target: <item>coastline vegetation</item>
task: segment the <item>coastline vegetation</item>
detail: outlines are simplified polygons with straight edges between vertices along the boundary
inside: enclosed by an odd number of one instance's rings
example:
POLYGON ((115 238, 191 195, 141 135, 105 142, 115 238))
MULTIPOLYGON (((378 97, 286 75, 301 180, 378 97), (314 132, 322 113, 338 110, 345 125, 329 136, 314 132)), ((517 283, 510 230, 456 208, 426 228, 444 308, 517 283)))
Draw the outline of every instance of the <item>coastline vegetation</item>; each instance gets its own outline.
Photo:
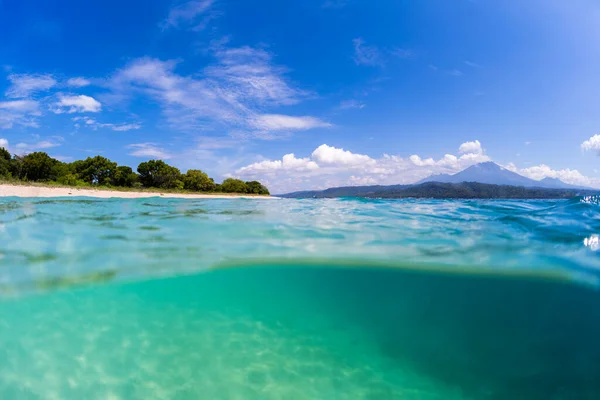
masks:
POLYGON ((133 190, 156 189, 172 192, 203 193, 220 193, 262 195, 269 195, 268 189, 258 181, 250 181, 246 182, 236 178, 227 178, 221 184, 217 183, 204 172, 200 170, 191 169, 185 173, 161 160, 151 160, 140 163, 135 172, 130 166, 120 165, 102 156, 89 157, 84 160, 78 160, 68 163, 60 161, 51 157, 45 152, 34 152, 23 156, 10 154, 6 149, 0 147, 0 181, 21 184, 38 184, 79 188, 91 188, 115 190, 133 190))

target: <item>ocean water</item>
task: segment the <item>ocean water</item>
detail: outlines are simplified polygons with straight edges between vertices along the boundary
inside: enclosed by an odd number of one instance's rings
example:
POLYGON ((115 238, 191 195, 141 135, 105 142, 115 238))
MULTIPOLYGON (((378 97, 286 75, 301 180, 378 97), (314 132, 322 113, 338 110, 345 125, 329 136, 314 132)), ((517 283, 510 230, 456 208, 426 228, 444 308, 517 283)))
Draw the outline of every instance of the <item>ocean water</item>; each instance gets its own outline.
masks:
POLYGON ((566 201, 467 201, 326 199, 320 200, 169 199, 101 200, 82 198, 56 199, 28 199, 0 198, 0 399, 535 399, 599 399, 600 395, 600 208, 596 198, 577 198, 566 201))

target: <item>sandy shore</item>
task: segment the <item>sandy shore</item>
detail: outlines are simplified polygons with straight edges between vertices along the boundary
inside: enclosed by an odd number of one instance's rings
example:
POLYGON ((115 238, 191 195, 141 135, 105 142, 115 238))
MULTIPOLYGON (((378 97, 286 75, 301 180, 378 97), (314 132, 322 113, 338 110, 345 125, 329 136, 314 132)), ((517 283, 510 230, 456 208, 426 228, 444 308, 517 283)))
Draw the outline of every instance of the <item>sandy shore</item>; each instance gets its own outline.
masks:
POLYGON ((0 185, 0 197, 8 197, 12 196, 33 198, 38 197, 82 197, 109 198, 145 198, 154 197, 194 199, 201 198, 242 198, 265 199, 274 199, 274 197, 264 196, 224 195, 214 194, 187 194, 160 192, 161 191, 151 192, 118 191, 108 190, 86 189, 73 188, 53 187, 2 184, 1 184, 0 185))

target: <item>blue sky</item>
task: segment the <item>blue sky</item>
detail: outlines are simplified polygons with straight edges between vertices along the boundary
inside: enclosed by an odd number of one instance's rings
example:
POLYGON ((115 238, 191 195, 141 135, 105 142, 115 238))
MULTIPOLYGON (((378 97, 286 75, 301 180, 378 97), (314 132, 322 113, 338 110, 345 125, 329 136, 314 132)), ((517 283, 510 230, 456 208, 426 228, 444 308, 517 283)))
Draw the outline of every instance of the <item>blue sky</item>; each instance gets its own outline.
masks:
POLYGON ((170 1, 166 0, 86 2, 65 0, 0 0, 0 145, 18 154, 41 150, 66 161, 100 154, 132 167, 149 158, 162 158, 183 170, 199 167, 218 179, 228 176, 265 181, 274 192, 349 184, 410 183, 433 173, 455 172, 477 162, 491 160, 532 178, 557 177, 569 182, 599 187, 600 111, 600 4, 591 0, 545 0, 517 1, 459 0, 381 1, 339 0, 271 1, 218 0, 170 1))

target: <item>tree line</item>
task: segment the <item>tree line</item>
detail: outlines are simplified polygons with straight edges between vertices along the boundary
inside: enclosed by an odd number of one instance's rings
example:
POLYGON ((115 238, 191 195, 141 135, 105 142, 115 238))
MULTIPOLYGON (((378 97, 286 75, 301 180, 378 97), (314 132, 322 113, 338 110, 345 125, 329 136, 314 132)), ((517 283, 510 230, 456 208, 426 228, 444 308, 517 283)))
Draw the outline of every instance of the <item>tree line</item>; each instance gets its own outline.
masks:
POLYGON ((0 147, 0 178, 34 182, 53 182, 68 186, 95 186, 137 188, 152 188, 182 190, 201 192, 218 192, 269 195, 268 189, 258 181, 244 181, 232 178, 225 179, 221 184, 217 183, 204 172, 200 170, 192 169, 183 174, 176 167, 172 166, 161 160, 150 160, 139 164, 135 173, 130 166, 120 165, 102 156, 89 157, 84 160, 79 160, 68 163, 60 161, 51 157, 45 152, 34 152, 23 156, 12 155, 4 148, 0 147))

